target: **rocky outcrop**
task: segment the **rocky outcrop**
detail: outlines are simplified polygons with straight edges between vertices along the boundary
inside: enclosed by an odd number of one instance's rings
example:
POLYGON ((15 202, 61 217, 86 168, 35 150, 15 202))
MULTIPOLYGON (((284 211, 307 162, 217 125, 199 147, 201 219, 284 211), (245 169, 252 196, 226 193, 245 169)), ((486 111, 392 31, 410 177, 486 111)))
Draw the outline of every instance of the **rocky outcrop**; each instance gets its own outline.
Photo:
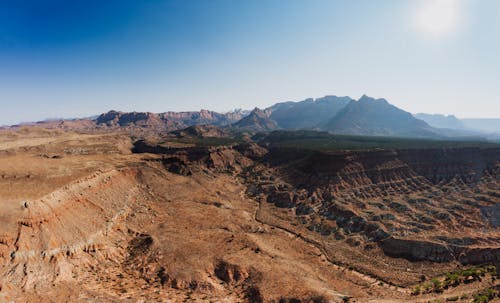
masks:
POLYGON ((462 264, 470 265, 491 264, 497 264, 500 260, 500 247, 474 247, 462 246, 425 240, 419 240, 405 239, 390 237, 379 242, 379 246, 383 249, 384 253, 392 257, 403 258, 413 261, 421 261, 444 262, 458 261, 462 264))
MULTIPOLYGON (((468 248, 459 247, 455 248, 458 254, 457 260, 463 264, 480 264, 491 263, 498 264, 500 261, 500 247, 474 247, 468 248)), ((497 239, 497 244, 498 242, 499 239, 497 239)))
POLYGON ((334 153, 291 151, 284 149, 272 149, 267 155, 265 161, 278 168, 286 177, 286 181, 296 187, 304 187, 308 190, 320 187, 328 191, 328 196, 335 196, 353 193, 363 198, 387 196, 393 192, 409 193, 416 190, 421 190, 430 186, 429 181, 415 172, 405 163, 399 159, 396 151, 350 152, 340 152, 334 153), (293 162, 293 166, 285 165, 293 162))
POLYGON ((171 132, 171 134, 178 138, 213 138, 228 137, 230 132, 226 129, 223 129, 216 126, 210 125, 194 125, 184 129, 171 132))
POLYGON ((314 99, 308 99, 298 102, 284 102, 275 104, 267 109, 271 113, 270 118, 276 122, 280 128, 287 129, 313 129, 320 126, 320 124, 332 118, 353 99, 348 97, 326 96, 325 97, 314 99))
POLYGON ((237 284, 242 282, 249 277, 248 271, 243 269, 237 265, 231 264, 223 260, 219 260, 215 266, 214 273, 216 277, 228 284, 237 284))
POLYGON ((267 198, 267 202, 275 204, 277 207, 286 208, 291 208, 295 206, 294 196, 293 193, 286 191, 279 191, 273 190, 268 193, 267 198))
POLYGON ((357 188, 362 189, 365 197, 371 195, 378 197, 388 194, 391 187, 395 190, 409 193, 419 190, 423 190, 433 185, 460 180, 466 183, 476 182, 485 177, 489 177, 495 174, 494 170, 500 159, 500 149, 487 149, 474 148, 448 149, 402 150, 319 152, 276 148, 270 150, 263 161, 278 168, 283 167, 283 174, 292 185, 297 186, 303 185, 312 186, 327 186, 335 192, 357 188), (294 163, 288 167, 287 163, 294 163))
POLYGON ((392 237, 382 240, 378 245, 383 249, 384 253, 392 257, 401 258, 405 258, 411 261, 421 261, 444 262, 450 262, 455 260, 453 253, 449 249, 448 247, 442 244, 434 242, 406 239, 402 239, 392 237))
POLYGON ((170 172, 181 175, 187 176, 192 175, 192 171, 189 165, 182 160, 182 159, 175 157, 168 157, 170 158, 166 158, 162 159, 162 162, 166 169, 170 172))
POLYGON ((255 108, 250 114, 232 125, 234 128, 241 129, 251 131, 266 131, 273 130, 278 128, 276 122, 271 119, 269 111, 259 109, 255 108))
POLYGON ((57 282, 72 280, 72 273, 75 268, 95 263, 99 260, 119 258, 120 254, 112 243, 126 236, 120 230, 121 223, 130 210, 130 205, 137 192, 134 171, 120 171, 99 172, 64 187, 47 195, 40 199, 23 203, 23 212, 17 221, 18 227, 16 235, 3 236, 4 258, 9 257, 7 265, 2 268, 0 274, 0 280, 7 280, 15 286, 25 289, 31 289, 57 282))
MULTIPOLYGON (((178 148, 168 147, 148 143, 143 140, 136 141, 132 150, 135 153, 151 153, 164 155, 163 162, 170 171, 175 172, 179 169, 179 173, 184 174, 193 170, 199 169, 200 167, 212 169, 218 172, 231 172, 240 171, 244 168, 249 166, 254 162, 239 151, 247 148, 240 146, 199 146, 178 148)), ((250 150, 248 151, 249 155, 259 153, 255 148, 251 148, 252 145, 245 144, 250 150)))
POLYGON ((156 114, 145 112, 134 112, 124 113, 115 111, 111 111, 101 115, 96 119, 96 124, 105 124, 109 126, 134 126, 148 128, 163 128, 164 126, 162 121, 158 115, 156 114))
POLYGON ((488 244, 491 240, 465 238, 447 239, 440 237, 440 229, 461 234, 465 225, 472 231, 480 227, 487 229, 495 227, 495 211, 498 205, 498 191, 497 179, 500 150, 475 148, 449 149, 351 151, 325 152, 270 147, 269 151, 259 161, 266 166, 246 175, 250 184, 248 192, 252 197, 264 196, 266 201, 278 207, 294 209, 298 220, 310 230, 325 236, 333 235, 336 239, 354 242, 375 242, 387 256, 415 261, 449 262, 458 261, 464 264, 473 264, 496 261, 496 249, 478 247, 477 243, 488 244))
POLYGON ((166 121, 178 121, 188 126, 195 125, 211 124, 218 126, 228 125, 237 121, 244 117, 244 113, 240 112, 236 112, 220 113, 203 109, 199 111, 183 112, 167 112, 159 114, 162 119, 166 121))
POLYGON ((405 162, 412 170, 435 184, 442 182, 449 182, 455 177, 466 183, 477 182, 486 174, 491 174, 496 165, 500 160, 500 149, 496 148, 486 149, 476 148, 472 148, 449 149, 432 149, 406 150, 398 151, 398 158, 405 162))
POLYGON ((489 221, 492 226, 496 228, 500 227, 500 204, 496 204, 494 205, 481 207, 481 212, 484 217, 489 221))
POLYGON ((439 229, 460 234, 465 226, 472 231, 481 228, 495 228, 495 213, 498 203, 498 189, 496 183, 500 153, 498 149, 463 148, 458 149, 389 150, 321 152, 296 149, 265 147, 247 143, 230 147, 197 147, 176 149, 152 146, 140 141, 136 143, 136 152, 150 152, 168 155, 171 160, 165 161, 175 165, 177 172, 199 165, 220 172, 239 172, 247 184, 249 196, 281 208, 291 209, 303 226, 326 237, 331 236, 352 246, 358 246, 362 243, 376 243, 387 256, 415 261, 448 262, 457 261, 467 265, 485 262, 496 262, 497 247, 479 247, 477 243, 488 244, 492 240, 466 237, 448 238, 441 235, 439 229))
POLYGON ((243 117, 242 113, 231 112, 224 114, 206 110, 186 112, 166 112, 162 113, 138 112, 125 112, 111 111, 104 113, 97 117, 96 121, 97 125, 112 127, 134 127, 146 129, 153 129, 157 131, 167 131, 183 129, 195 125, 211 124, 217 126, 228 125, 237 121, 243 117))

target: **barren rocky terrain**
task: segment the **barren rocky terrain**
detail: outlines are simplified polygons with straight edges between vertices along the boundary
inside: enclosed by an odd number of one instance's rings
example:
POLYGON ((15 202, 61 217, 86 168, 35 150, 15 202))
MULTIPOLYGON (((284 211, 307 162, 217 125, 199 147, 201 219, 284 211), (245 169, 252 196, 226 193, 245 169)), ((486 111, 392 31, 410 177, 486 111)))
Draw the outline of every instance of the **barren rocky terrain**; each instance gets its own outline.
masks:
POLYGON ((218 138, 226 133, 211 128, 191 129, 154 138, 131 136, 128 130, 78 132, 56 128, 26 127, 0 130, 0 302, 419 302, 440 301, 477 302, 483 296, 496 303, 499 285, 495 270, 500 261, 500 147, 472 147, 392 148, 361 150, 344 149, 326 150, 277 146, 265 138, 251 139, 243 134, 234 142, 218 138), (187 137, 207 131, 218 136, 207 145, 187 137))

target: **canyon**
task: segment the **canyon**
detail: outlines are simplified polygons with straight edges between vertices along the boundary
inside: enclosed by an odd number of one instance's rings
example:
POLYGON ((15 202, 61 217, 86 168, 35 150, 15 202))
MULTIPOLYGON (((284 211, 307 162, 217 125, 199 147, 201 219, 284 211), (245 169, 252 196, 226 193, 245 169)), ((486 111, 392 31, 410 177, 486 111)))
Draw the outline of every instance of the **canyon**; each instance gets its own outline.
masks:
POLYGON ((471 299, 479 290, 499 288, 494 271, 488 270, 483 278, 435 292, 412 293, 416 286, 456 271, 498 265, 500 256, 499 209, 500 146, 457 146, 363 149, 311 149, 309 145, 291 147, 279 144, 282 133, 265 133, 254 136, 245 135, 231 141, 231 135, 214 127, 197 127, 163 135, 132 138, 128 131, 85 132, 31 127, 0 132, 0 188, 2 208, 0 242, 0 302, 34 302, 242 302, 418 302, 463 296, 471 299))

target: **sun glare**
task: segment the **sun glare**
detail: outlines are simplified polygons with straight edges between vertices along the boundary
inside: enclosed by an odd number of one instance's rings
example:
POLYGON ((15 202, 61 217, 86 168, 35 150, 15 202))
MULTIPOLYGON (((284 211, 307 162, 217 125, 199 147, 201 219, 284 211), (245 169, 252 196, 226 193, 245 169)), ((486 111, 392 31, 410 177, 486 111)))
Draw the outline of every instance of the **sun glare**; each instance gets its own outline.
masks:
POLYGON ((440 37, 450 33, 457 27, 459 20, 459 0, 423 0, 421 6, 418 10, 416 16, 416 24, 419 30, 425 34, 432 37, 440 37))

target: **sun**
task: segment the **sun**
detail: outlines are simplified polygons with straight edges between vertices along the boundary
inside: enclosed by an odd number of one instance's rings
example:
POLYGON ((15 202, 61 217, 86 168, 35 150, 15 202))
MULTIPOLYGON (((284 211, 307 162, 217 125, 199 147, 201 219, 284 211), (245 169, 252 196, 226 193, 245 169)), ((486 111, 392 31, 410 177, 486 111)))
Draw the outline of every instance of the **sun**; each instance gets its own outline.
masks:
POLYGON ((422 3, 420 7, 417 11, 415 20, 418 30, 427 35, 436 38, 441 37, 452 32, 457 26, 459 22, 459 3, 460 0, 422 0, 422 3))

